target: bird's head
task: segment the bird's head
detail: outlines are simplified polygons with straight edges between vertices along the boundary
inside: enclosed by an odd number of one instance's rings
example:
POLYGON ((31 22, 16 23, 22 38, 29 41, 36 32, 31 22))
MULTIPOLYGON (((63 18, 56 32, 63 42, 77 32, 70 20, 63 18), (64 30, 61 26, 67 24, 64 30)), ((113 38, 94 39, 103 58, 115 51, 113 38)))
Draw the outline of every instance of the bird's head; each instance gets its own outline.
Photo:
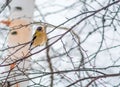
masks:
POLYGON ((44 28, 40 26, 38 27, 37 28, 38 31, 42 31, 43 29, 44 28))

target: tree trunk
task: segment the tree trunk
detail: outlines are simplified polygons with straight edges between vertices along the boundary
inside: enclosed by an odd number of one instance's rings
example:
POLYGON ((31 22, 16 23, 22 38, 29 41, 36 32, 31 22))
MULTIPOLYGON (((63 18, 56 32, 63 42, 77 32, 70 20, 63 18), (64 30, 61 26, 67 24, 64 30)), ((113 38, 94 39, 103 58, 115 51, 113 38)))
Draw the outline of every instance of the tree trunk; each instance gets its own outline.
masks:
MULTIPOLYGON (((9 50, 8 54, 9 56, 9 58, 7 62, 12 63, 9 68, 6 68, 6 70, 11 70, 10 74, 22 73, 23 74, 22 76, 18 76, 10 79, 10 82, 17 82, 21 77, 21 79, 28 78, 27 75, 25 75, 26 70, 28 69, 30 65, 29 58, 28 58, 24 60, 18 61, 20 62, 13 63, 14 61, 24 57, 29 54, 29 44, 26 44, 26 43, 30 41, 32 36, 31 32, 31 28, 30 24, 28 27, 27 24, 28 24, 32 21, 34 6, 34 0, 12 0, 12 2, 10 4, 10 16, 9 18, 10 22, 9 26, 11 30, 8 36, 8 45, 9 47, 16 46, 17 46, 18 47, 15 47, 9 50), (23 45, 19 46, 16 45, 21 45, 19 44, 25 44, 23 45)), ((13 86, 11 87, 27 87, 28 83, 28 80, 27 82, 17 83, 13 86)))

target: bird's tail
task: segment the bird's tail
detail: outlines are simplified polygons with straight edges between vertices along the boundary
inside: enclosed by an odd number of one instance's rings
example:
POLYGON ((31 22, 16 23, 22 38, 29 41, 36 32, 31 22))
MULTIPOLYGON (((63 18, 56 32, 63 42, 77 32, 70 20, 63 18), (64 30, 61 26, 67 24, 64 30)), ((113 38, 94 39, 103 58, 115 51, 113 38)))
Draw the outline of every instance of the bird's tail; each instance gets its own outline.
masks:
POLYGON ((33 42, 33 40, 30 44, 29 49, 30 50, 31 50, 33 42))

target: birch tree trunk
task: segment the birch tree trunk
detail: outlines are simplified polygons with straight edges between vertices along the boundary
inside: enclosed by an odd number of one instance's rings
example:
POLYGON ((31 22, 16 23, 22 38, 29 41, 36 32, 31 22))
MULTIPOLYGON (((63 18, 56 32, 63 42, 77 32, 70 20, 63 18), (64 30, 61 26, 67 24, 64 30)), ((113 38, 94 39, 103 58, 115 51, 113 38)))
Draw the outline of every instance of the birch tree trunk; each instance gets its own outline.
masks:
MULTIPOLYGON (((10 56, 7 62, 11 63, 18 59, 23 58, 27 55, 28 55, 29 49, 28 51, 29 47, 29 44, 24 44, 24 46, 22 45, 18 47, 19 46, 16 45, 18 45, 29 42, 30 41, 32 36, 31 31, 31 26, 23 26, 28 24, 32 21, 34 6, 34 0, 12 0, 12 2, 10 4, 10 18, 9 16, 10 21, 11 21, 9 26, 11 30, 8 36, 8 45, 9 47, 16 46, 17 46, 17 47, 14 48, 9 50, 9 51, 8 55, 10 56)), ((11 83, 12 82, 16 81, 16 84, 11 87, 27 87, 28 83, 28 81, 19 83, 19 81, 17 84, 17 80, 20 79, 28 78, 26 74, 25 73, 27 69, 28 69, 30 65, 29 58, 26 59, 21 61, 19 61, 19 63, 14 64, 14 66, 11 65, 8 69, 7 67, 6 70, 11 69, 12 66, 13 70, 11 70, 10 74, 22 73, 23 75, 18 76, 10 79, 11 83)))

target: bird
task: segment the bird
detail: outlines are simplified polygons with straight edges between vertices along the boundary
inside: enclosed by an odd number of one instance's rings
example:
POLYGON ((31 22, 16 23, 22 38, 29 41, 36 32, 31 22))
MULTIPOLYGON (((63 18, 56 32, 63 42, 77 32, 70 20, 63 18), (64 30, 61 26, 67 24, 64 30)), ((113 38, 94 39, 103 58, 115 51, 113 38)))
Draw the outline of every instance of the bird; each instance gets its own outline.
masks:
POLYGON ((41 46, 44 45, 47 41, 47 35, 45 29, 45 27, 44 26, 41 26, 37 27, 37 28, 33 36, 30 46, 30 48, 33 47, 41 46))

